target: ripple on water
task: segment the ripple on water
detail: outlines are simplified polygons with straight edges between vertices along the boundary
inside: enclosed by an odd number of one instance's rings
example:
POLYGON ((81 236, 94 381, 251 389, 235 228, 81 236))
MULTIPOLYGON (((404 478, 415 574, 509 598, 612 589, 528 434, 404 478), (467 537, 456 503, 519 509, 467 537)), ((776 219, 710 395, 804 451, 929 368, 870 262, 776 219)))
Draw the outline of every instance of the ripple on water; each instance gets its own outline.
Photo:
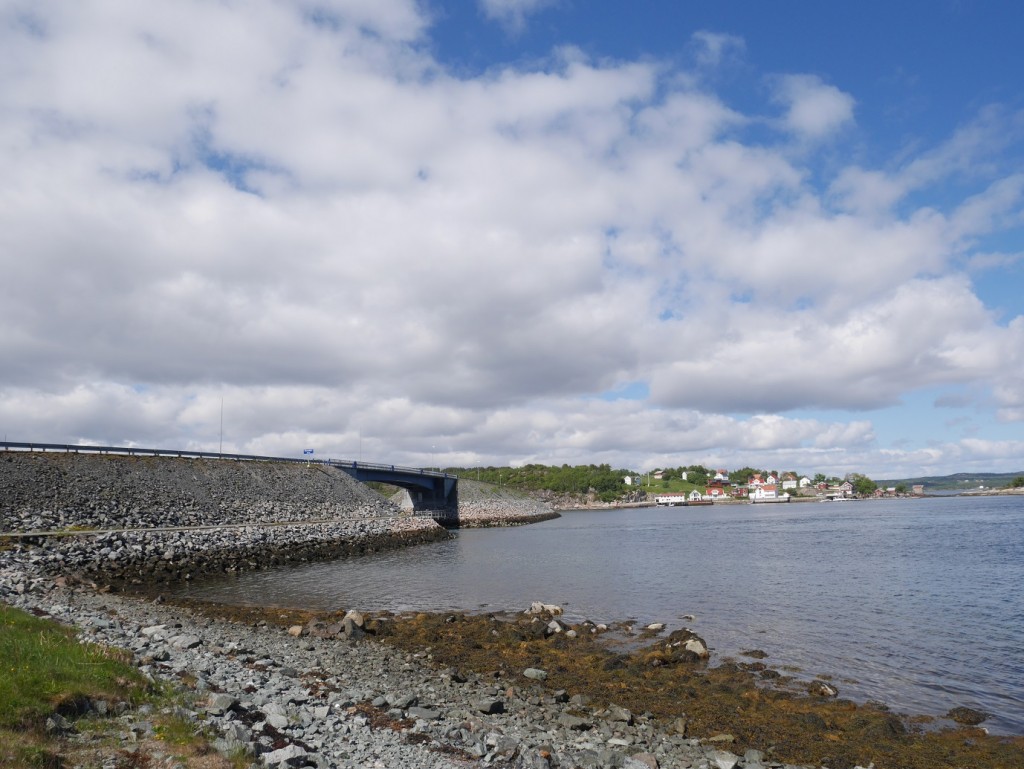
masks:
POLYGON ((940 498, 923 500, 884 500, 842 505, 788 505, 785 510, 750 505, 567 513, 558 519, 520 528, 465 530, 454 540, 361 558, 242 574, 187 586, 189 594, 226 602, 286 605, 321 610, 345 607, 399 611, 518 610, 535 600, 566 605, 569 619, 663 621, 673 618, 703 634, 721 657, 754 647, 766 649, 773 665, 797 665, 810 675, 827 674, 857 682, 843 684, 842 696, 885 701, 898 710, 939 715, 958 705, 994 713, 985 725, 997 733, 1024 733, 1024 676, 1019 651, 1024 645, 1024 498, 940 498), (696 614, 694 623, 680 618, 696 614))

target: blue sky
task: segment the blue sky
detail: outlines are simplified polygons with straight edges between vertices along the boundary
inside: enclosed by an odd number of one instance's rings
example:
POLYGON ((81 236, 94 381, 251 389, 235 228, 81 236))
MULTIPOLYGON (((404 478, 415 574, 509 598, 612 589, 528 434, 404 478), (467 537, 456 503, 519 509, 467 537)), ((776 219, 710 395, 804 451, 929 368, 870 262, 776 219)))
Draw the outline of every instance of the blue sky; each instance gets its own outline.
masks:
POLYGON ((890 477, 1024 468, 1024 59, 1024 5, 1004 2, 583 3, 566 0, 485 0, 449 3, 402 0, 253 0, 247 3, 11 0, 0 13, 0 264, 6 279, 0 286, 0 429, 12 439, 195 448, 219 447, 222 401, 225 450, 300 456, 302 449, 404 464, 607 463, 636 470, 695 463, 890 477))

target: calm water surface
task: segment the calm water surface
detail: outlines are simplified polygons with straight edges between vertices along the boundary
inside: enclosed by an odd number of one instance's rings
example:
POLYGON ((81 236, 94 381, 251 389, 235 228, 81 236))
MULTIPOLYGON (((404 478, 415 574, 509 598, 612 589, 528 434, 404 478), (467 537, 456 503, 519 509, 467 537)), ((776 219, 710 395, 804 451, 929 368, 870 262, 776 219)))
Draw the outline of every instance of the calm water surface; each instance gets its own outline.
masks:
POLYGON ((826 504, 750 505, 565 513, 560 519, 524 527, 462 531, 452 541, 360 558, 256 572, 194 584, 188 593, 223 602, 300 607, 321 610, 348 607, 395 610, 522 610, 535 600, 563 605, 570 619, 662 621, 673 627, 690 626, 707 639, 718 659, 752 647, 767 651, 774 666, 799 666, 804 676, 831 675, 847 698, 881 700, 904 712, 940 715, 961 704, 993 713, 985 725, 997 733, 1024 733, 1024 497, 876 501, 826 504))

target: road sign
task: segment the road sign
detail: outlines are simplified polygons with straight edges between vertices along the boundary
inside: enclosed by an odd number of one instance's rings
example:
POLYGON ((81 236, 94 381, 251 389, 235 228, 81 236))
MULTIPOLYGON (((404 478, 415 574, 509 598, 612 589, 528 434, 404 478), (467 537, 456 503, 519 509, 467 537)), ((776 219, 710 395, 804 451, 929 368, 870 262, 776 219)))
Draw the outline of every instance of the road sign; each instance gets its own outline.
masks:
POLYGON ((314 454, 314 450, 312 449, 304 449, 303 452, 304 455, 310 455, 314 454))

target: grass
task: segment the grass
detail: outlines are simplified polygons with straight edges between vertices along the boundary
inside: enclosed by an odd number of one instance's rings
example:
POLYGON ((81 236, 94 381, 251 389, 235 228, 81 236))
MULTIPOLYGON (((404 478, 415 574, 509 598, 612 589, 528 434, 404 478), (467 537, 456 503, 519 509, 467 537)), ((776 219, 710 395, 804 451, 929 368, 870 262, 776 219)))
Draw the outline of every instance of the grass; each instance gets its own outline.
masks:
POLYGON ((66 715, 78 715, 90 700, 122 701, 137 698, 145 693, 145 681, 130 664, 130 658, 126 652, 94 644, 79 644, 71 629, 6 606, 0 607, 0 728, 30 728, 44 725, 46 718, 56 712, 66 715))
POLYGON ((211 751, 208 737, 197 730, 197 725, 176 715, 177 707, 192 694, 171 684, 152 685, 133 667, 129 652, 96 644, 79 642, 72 629, 0 603, 0 769, 19 767, 58 769, 69 766, 99 766, 113 757, 118 768, 147 767, 149 752, 172 753, 186 766, 219 769, 249 765, 241 756, 230 760, 211 751), (88 705, 103 700, 113 711, 114 704, 126 702, 134 708, 146 703, 153 707, 154 737, 133 752, 124 750, 117 735, 124 728, 117 719, 98 716, 88 705), (89 735, 90 739, 74 741, 46 731, 46 721, 57 713, 74 723, 76 731, 89 735))

